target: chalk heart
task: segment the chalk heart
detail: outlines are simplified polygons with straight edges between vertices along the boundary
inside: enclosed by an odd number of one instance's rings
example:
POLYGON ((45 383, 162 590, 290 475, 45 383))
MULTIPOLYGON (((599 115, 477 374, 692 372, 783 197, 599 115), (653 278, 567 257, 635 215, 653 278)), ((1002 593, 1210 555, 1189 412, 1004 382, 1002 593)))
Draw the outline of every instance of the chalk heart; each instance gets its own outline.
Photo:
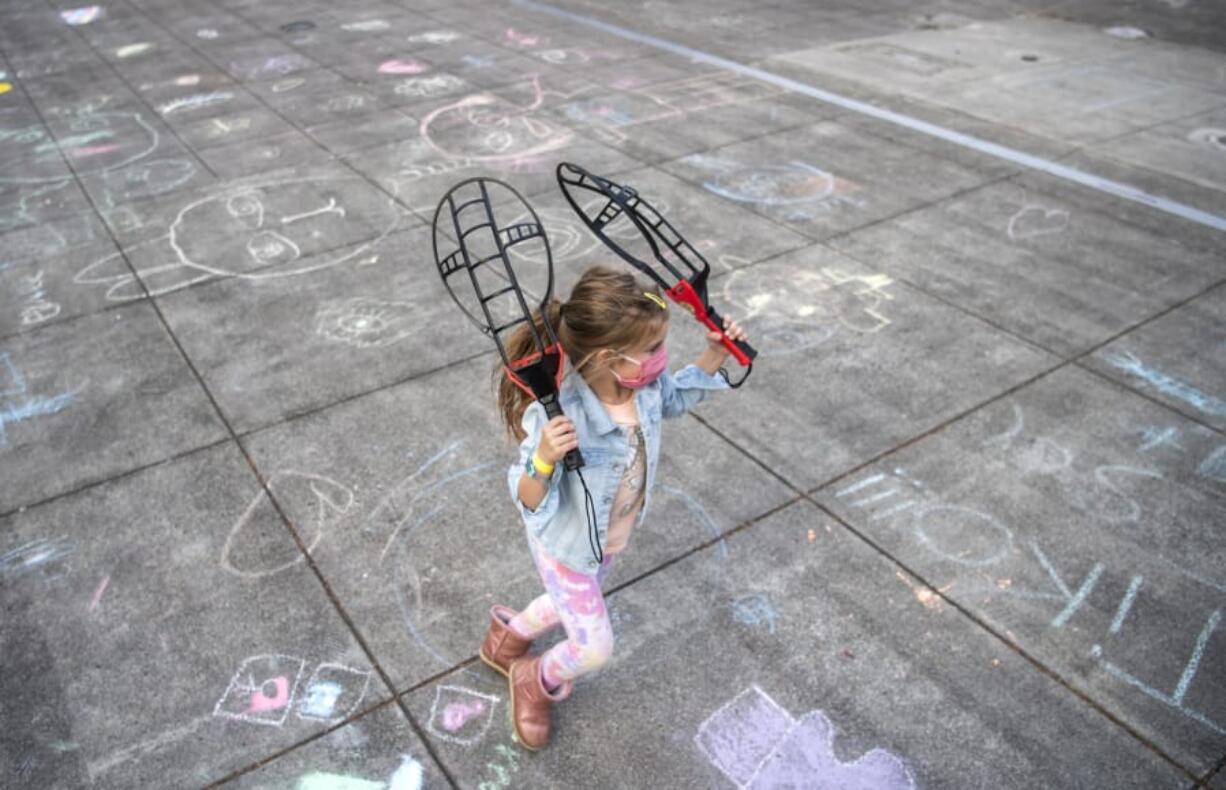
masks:
POLYGON ((1007 228, 1008 236, 1014 240, 1021 240, 1060 232, 1066 229, 1069 223, 1069 215, 1067 211, 1060 209, 1048 209, 1044 207, 1031 205, 1024 207, 1010 218, 1007 228))
POLYGON ((398 75, 414 75, 423 73, 429 69, 427 65, 419 61, 413 60, 409 60, 391 59, 381 64, 378 69, 378 73, 398 75))

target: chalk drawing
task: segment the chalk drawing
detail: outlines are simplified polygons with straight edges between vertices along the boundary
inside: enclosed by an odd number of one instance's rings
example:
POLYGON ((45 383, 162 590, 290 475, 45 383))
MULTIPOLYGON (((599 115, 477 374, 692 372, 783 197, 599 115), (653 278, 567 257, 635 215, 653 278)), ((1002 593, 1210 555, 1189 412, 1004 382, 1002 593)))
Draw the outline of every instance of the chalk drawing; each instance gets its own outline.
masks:
POLYGON ((437 74, 428 76, 410 78, 397 83, 393 90, 396 94, 404 96, 428 98, 443 95, 464 89, 467 85, 465 81, 453 75, 447 74, 437 74))
POLYGON ((92 784, 98 777, 119 765, 142 757, 147 754, 157 751, 192 735, 204 725, 211 721, 214 717, 205 715, 194 719, 181 726, 161 731, 154 737, 126 747, 110 754, 106 757, 86 763, 86 772, 92 784))
POLYGON ((213 716, 278 727, 283 724, 292 706, 294 696, 306 663, 303 659, 281 655, 260 655, 247 658, 242 663, 214 708, 213 716))
POLYGON ((877 748, 850 762, 842 762, 835 756, 833 745, 836 729, 828 717, 819 709, 794 718, 755 684, 727 702, 700 725, 694 739, 695 744, 711 763, 739 788, 757 790, 784 787, 871 787, 880 790, 913 790, 915 781, 905 763, 893 753, 877 748))
POLYGON ((157 131, 138 113, 88 111, 64 115, 51 114, 47 119, 49 130, 40 125, 20 126, 0 126, 0 184, 62 184, 69 178, 63 167, 60 152, 64 151, 75 160, 73 167, 78 176, 124 167, 146 156, 157 148, 160 139, 157 131), (89 153, 73 156, 74 151, 89 153))
POLYGON ((387 30, 391 27, 390 23, 382 19, 372 19, 343 24, 340 26, 342 30, 349 32, 375 32, 387 30))
POLYGON ((1221 445, 1211 452, 1198 466, 1197 473, 1201 476, 1220 483, 1226 483, 1226 445, 1221 445))
POLYGON ((1145 30, 1130 26, 1114 26, 1103 29, 1103 32, 1108 35, 1127 40, 1136 40, 1148 38, 1149 34, 1145 30))
POLYGON ((851 273, 839 267, 824 267, 817 271, 767 263, 744 269, 736 269, 721 279, 724 297, 767 350, 761 353, 780 356, 801 353, 824 343, 845 329, 861 335, 879 332, 892 324, 887 307, 895 298, 889 289, 895 282, 886 275, 851 273))
POLYGON ((1188 134, 1187 139, 1194 144, 1212 150, 1220 152, 1226 152, 1226 129, 1222 128, 1201 128, 1193 131, 1188 134))
POLYGON ((501 699, 496 696, 457 686, 441 685, 436 688, 436 695, 429 715, 427 727, 429 732, 442 740, 460 745, 471 746, 482 739, 493 720, 494 710, 501 699))
POLYGON ((418 75, 430 70, 430 66, 423 62, 412 59, 403 59, 395 58, 383 62, 379 65, 377 70, 379 74, 400 75, 418 75))
POLYGON ((10 405, 0 406, 0 448, 8 446, 8 437, 7 426, 41 416, 56 414, 64 410, 75 398, 79 390, 60 394, 50 397, 37 396, 28 398, 22 402, 10 405))
POLYGON ((424 768, 417 760, 408 755, 402 755, 400 764, 386 781, 368 780, 347 775, 323 772, 311 772, 300 777, 294 786, 295 790, 420 790, 424 779, 424 768))
POLYGON ((1095 563, 1081 585, 1074 594, 1070 590, 1054 567, 1041 550, 1037 542, 1031 540, 1030 547, 1065 602, 1065 606, 1056 615, 1050 623, 1051 627, 1062 628, 1083 604, 1102 574, 1104 567, 1101 563, 1095 563))
POLYGON ((807 162, 796 160, 780 163, 752 164, 707 154, 694 154, 684 157, 680 161, 712 175, 702 182, 706 190, 733 202, 747 204, 780 214, 786 220, 808 220, 846 208, 864 208, 868 201, 860 196, 861 186, 807 162))
POLYGON ((512 46, 518 48, 533 48, 544 45, 550 41, 549 37, 536 34, 526 33, 521 33, 511 28, 507 28, 503 35, 503 41, 512 46))
POLYGON ((495 55, 473 55, 465 55, 461 58, 461 62, 470 68, 479 69, 489 68, 495 64, 495 55))
POLYGON ((1114 634, 1119 632, 1134 602, 1143 582, 1143 576, 1136 575, 1131 578, 1129 586, 1117 609, 1109 628, 1109 632, 1114 634))
POLYGON ((765 625, 770 634, 775 634, 778 615, 773 606, 769 595, 763 592, 751 592, 739 595, 731 603, 734 619, 738 622, 746 625, 755 626, 765 625))
POLYGON ((236 77, 246 80, 258 80, 278 76, 286 76, 292 73, 305 70, 314 67, 314 63, 304 56, 294 53, 289 54, 251 58, 246 58, 230 62, 229 71, 236 77))
POLYGON ((51 577, 65 574, 69 569, 65 561, 76 548, 64 538, 51 538, 31 541, 0 554, 0 579, 11 581, 35 572, 45 573, 54 566, 58 566, 51 577))
MULTIPOLYGON (((151 295, 160 295, 218 277, 230 276, 256 281, 306 274, 343 264, 365 255, 397 227, 403 214, 393 199, 377 193, 361 178, 275 178, 227 188, 190 202, 177 212, 165 235, 132 246, 126 250, 149 249, 141 258, 152 258, 165 248, 165 261, 139 264, 138 274, 151 295), (351 242, 355 228, 371 227, 374 236, 351 242), (295 214, 301 206, 314 204, 316 208, 295 214), (318 205, 326 197, 327 205, 318 205)), ((119 252, 90 263, 73 278, 76 283, 107 286, 106 298, 116 302, 144 297, 144 292, 119 252)))
POLYGON ((473 94, 433 110, 420 121, 419 130, 422 140, 439 155, 452 159, 483 164, 504 163, 541 156, 568 145, 574 137, 573 131, 535 113, 544 105, 545 93, 538 77, 532 76, 525 85, 532 95, 525 105, 517 105, 488 93, 473 94))
POLYGON ((315 23, 309 20, 297 20, 282 25, 278 28, 282 31, 290 34, 309 31, 316 28, 315 23))
POLYGON ((154 45, 149 42, 139 42, 133 44, 122 46, 114 51, 117 58, 124 59, 136 56, 154 50, 154 45))
POLYGON ((450 43, 455 41, 462 37, 459 32, 448 30, 434 30, 410 35, 407 40, 411 43, 424 43, 437 45, 450 43))
POLYGON ((1159 448, 1169 447, 1174 450, 1184 450, 1183 446, 1179 444, 1178 440, 1180 433, 1180 429, 1174 426, 1170 426, 1160 429, 1155 426, 1144 426, 1141 431, 1143 442, 1137 449, 1140 453, 1146 453, 1159 448))
POLYGON ((1091 655, 1098 660, 1100 667, 1116 678, 1136 688, 1148 696, 1171 707, 1183 715, 1207 727, 1219 735, 1226 735, 1226 727, 1187 705, 1185 699, 1198 670, 1205 650, 1213 634, 1221 623, 1222 615, 1219 609, 1211 613, 1202 629, 1198 635, 1190 656, 1183 669, 1173 691, 1169 693, 1161 691, 1106 659, 1101 645, 1096 644, 1091 647, 1091 655))
POLYGON ((1009 218, 1006 230, 1009 238, 1016 241, 1062 232, 1068 227, 1070 217, 1068 211, 1061 209, 1049 209, 1040 205, 1025 205, 1009 218))
POLYGON ((925 483, 907 474, 900 468, 891 473, 876 472, 847 485, 834 493, 836 498, 852 497, 847 501, 850 506, 868 510, 870 522, 889 519, 898 514, 909 511, 930 496, 925 483))
POLYGON ((172 100, 162 104, 157 107, 159 113, 166 116, 176 113, 195 110, 227 102, 234 98, 234 94, 228 91, 214 91, 207 93, 200 93, 172 100))
POLYGON ((372 674, 370 670, 360 670, 334 663, 320 663, 305 684, 303 696, 296 713, 300 718, 335 723, 343 720, 356 713, 360 704, 367 692, 372 674))
POLYGON ((88 608, 91 612, 97 609, 110 581, 110 576, 106 575, 101 581, 92 597, 88 608))
POLYGON ((215 29, 207 28, 203 28, 196 31, 196 36, 201 39, 208 40, 218 39, 219 33, 215 29))
POLYGON ((225 571, 247 579, 260 579, 292 568, 305 561, 305 557, 294 545, 289 535, 280 533, 279 519, 268 498, 270 491, 301 535, 310 527, 313 533, 306 547, 308 555, 314 551, 330 529, 349 509, 355 500, 352 488, 325 476, 291 470, 277 470, 268 478, 266 491, 261 488, 231 528, 221 549, 220 564, 225 571), (291 558, 270 564, 259 542, 251 550, 241 547, 246 532, 254 531, 262 525, 269 530, 269 524, 277 536, 272 545, 281 544, 282 550, 271 552, 279 558, 290 552, 291 558), (295 513, 306 509, 309 514, 311 501, 315 505, 313 513, 302 519, 295 518, 295 513))
POLYGON ((1145 364, 1131 352, 1107 353, 1103 359, 1111 365, 1142 380, 1158 391, 1185 403, 1208 415, 1221 417, 1226 416, 1226 402, 1202 392, 1189 384, 1166 374, 1145 364))
POLYGON ((18 297, 21 303, 21 322, 24 327, 44 322, 57 316, 61 311, 61 305, 51 301, 47 298, 44 283, 44 273, 41 269, 34 274, 23 277, 23 282, 18 291, 18 297))
POLYGON ((416 312, 413 305, 407 302, 391 302, 359 297, 323 303, 316 315, 316 333, 326 339, 362 348, 383 347, 400 341, 408 337, 415 331, 412 322, 416 312))
POLYGON ((66 24, 74 26, 86 25, 93 22, 102 17, 104 9, 96 5, 65 10, 60 12, 60 17, 66 24))
MULTIPOLYGON (((499 744, 494 748, 498 756, 494 761, 488 762, 484 768, 484 775, 492 775, 491 778, 485 779, 478 784, 477 790, 504 790, 511 786, 512 778, 519 772, 521 751, 512 748, 504 744, 499 744)), ((512 740, 517 740, 513 733, 512 740)))
POLYGON ((926 505, 914 512, 914 532, 920 543, 935 554, 956 563, 972 567, 985 567, 998 563, 1012 552, 1013 538, 1011 530, 989 515, 971 508, 945 504, 926 505))
POLYGON ((1116 497, 1108 507, 1102 507, 1096 503, 1092 503, 1088 506, 1094 510, 1097 517, 1113 522, 1137 521, 1143 512, 1139 503, 1125 492, 1117 481, 1120 476, 1128 476, 1162 480, 1163 476, 1159 471, 1152 469, 1143 469, 1119 465, 1103 465, 1095 468, 1093 475, 1097 486, 1108 491, 1116 497))

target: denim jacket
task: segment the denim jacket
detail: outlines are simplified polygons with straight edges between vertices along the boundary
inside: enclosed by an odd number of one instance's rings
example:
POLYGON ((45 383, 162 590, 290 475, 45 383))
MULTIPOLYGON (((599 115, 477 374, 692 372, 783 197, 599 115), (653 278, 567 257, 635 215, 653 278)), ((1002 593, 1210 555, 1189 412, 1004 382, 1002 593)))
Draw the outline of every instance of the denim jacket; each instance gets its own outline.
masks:
MULTIPOLYGON (((560 460, 548 481, 548 492, 535 510, 528 509, 518 497, 518 487, 526 463, 538 445, 547 420, 543 405, 533 400, 520 422, 527 435, 520 445, 518 461, 509 467, 507 477, 512 499, 519 510, 530 538, 536 538, 549 554, 573 570, 592 576, 599 565, 591 548, 583 488, 577 472, 567 471, 560 460)), ((562 411, 575 424, 579 447, 585 462, 582 471, 595 505, 596 523, 602 552, 607 544, 607 527, 613 499, 623 472, 629 448, 626 430, 615 424, 581 375, 572 372, 563 379, 558 398, 562 411)), ((650 505, 658 458, 662 418, 679 417, 701 401, 708 390, 728 389, 728 383, 719 375, 711 375, 691 364, 673 376, 666 372, 653 383, 638 390, 634 396, 647 453, 646 498, 635 525, 640 525, 650 505)))

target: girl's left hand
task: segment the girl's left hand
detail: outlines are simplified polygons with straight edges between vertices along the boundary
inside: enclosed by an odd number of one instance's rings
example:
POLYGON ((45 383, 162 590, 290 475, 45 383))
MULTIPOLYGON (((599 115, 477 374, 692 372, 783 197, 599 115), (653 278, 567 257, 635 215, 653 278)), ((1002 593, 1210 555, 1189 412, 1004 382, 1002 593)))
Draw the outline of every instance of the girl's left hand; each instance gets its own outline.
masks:
MULTIPOLYGON (((738 323, 729 317, 724 317, 724 332, 730 339, 734 341, 746 339, 746 332, 738 323)), ((712 331, 707 333, 706 337, 709 348, 713 351, 717 351, 726 355, 730 353, 727 348, 723 345, 721 332, 712 331)))

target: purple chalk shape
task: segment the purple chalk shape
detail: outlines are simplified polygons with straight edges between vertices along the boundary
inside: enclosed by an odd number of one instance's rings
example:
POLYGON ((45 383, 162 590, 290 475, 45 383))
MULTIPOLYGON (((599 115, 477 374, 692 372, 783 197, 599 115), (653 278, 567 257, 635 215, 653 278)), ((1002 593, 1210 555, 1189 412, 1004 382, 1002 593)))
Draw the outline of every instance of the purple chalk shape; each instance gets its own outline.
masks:
POLYGON ((700 727, 694 741, 713 764, 739 786, 744 786, 793 726, 794 722, 789 714, 756 686, 752 686, 739 694, 708 718, 700 727))
POLYGON ((834 726, 822 711, 813 711, 804 715, 745 785, 748 790, 776 790, 780 788, 806 788, 838 790, 914 790, 914 781, 902 760, 893 754, 881 749, 873 749, 853 762, 841 763, 833 753, 834 726))

